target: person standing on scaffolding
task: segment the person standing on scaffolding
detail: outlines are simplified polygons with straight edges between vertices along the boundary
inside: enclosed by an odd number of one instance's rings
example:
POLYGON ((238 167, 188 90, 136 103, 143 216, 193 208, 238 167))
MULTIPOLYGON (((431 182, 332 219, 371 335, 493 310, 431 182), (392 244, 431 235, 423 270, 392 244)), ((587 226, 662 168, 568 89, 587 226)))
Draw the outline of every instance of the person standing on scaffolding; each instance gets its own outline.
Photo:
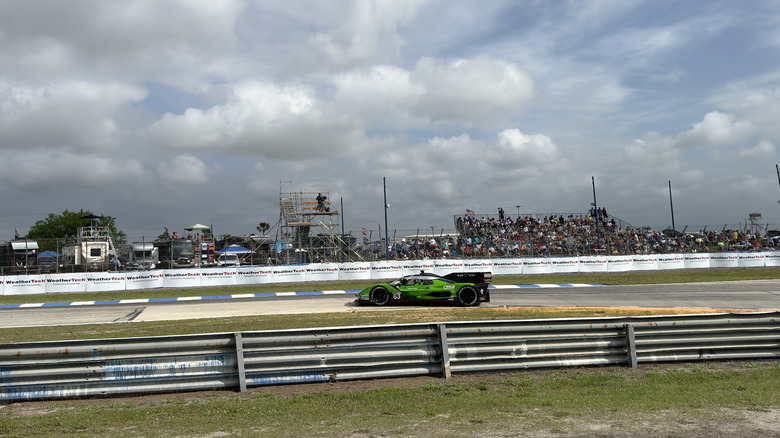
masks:
POLYGON ((325 196, 321 194, 323 193, 319 193, 316 199, 317 201, 317 211, 324 212, 326 211, 325 202, 325 200, 328 198, 325 196))

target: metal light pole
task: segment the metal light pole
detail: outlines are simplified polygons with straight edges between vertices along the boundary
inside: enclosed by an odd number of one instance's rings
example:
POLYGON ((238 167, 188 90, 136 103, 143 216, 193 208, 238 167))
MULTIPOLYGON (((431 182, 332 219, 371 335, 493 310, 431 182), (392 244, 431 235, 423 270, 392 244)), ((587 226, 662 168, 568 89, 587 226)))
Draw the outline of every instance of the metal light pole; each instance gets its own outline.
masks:
POLYGON ((670 179, 668 183, 669 185, 669 191, 670 203, 671 213, 672 229, 675 230, 674 212, 673 208, 672 191, 670 179))
POLYGON ((594 217, 596 225, 597 241, 597 245, 598 249, 601 249, 600 243, 599 222, 598 210, 596 198, 595 183, 595 179, 592 175, 593 198, 594 200, 593 204, 594 210, 594 217))
POLYGON ((385 233, 385 244, 386 260, 390 260, 390 247, 389 243, 388 222, 387 210, 388 208, 386 188, 386 177, 383 177, 384 204, 385 233))

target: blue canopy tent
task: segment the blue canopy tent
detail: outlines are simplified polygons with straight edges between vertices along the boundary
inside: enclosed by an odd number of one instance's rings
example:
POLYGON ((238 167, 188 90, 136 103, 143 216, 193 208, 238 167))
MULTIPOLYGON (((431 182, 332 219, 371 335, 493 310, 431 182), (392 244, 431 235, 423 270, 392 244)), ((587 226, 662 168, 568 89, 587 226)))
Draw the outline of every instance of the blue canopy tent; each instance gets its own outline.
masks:
POLYGON ((237 254, 235 255, 243 254, 247 254, 253 252, 246 248, 236 244, 234 244, 225 248, 215 251, 219 254, 237 254))
POLYGON ((39 257, 54 257, 52 258, 60 257, 61 254, 58 253, 54 251, 46 251, 39 254, 39 257))

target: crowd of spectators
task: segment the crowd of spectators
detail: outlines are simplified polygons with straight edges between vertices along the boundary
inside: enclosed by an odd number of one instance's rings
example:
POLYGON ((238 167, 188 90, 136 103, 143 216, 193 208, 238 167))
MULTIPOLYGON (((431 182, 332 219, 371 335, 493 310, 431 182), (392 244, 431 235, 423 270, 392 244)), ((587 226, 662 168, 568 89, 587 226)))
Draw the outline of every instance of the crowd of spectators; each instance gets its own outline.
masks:
POLYGON ((390 254, 392 259, 513 257, 528 256, 569 256, 603 254, 654 254, 692 252, 741 251, 775 249, 778 238, 747 230, 703 230, 696 232, 684 233, 669 229, 661 231, 656 231, 628 226, 607 213, 606 209, 600 208, 585 214, 565 214, 525 215, 515 219, 506 215, 501 208, 498 215, 477 216, 469 210, 464 216, 455 217, 456 235, 429 236, 403 241, 392 248, 390 254))

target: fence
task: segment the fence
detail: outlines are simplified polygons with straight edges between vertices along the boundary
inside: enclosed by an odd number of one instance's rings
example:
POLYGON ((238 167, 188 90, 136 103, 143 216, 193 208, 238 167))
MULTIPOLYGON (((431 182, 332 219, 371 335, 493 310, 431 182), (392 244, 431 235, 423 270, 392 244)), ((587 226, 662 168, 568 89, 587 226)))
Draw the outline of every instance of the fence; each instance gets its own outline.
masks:
POLYGON ((373 379, 390 377, 437 376, 448 378, 453 374, 501 372, 548 368, 611 365, 636 367, 641 363, 777 359, 780 354, 780 312, 761 313, 481 322, 464 322, 287 330, 139 338, 39 342, 0 345, 0 402, 58 399, 204 390, 233 389, 243 392, 248 388, 283 384, 373 379))

